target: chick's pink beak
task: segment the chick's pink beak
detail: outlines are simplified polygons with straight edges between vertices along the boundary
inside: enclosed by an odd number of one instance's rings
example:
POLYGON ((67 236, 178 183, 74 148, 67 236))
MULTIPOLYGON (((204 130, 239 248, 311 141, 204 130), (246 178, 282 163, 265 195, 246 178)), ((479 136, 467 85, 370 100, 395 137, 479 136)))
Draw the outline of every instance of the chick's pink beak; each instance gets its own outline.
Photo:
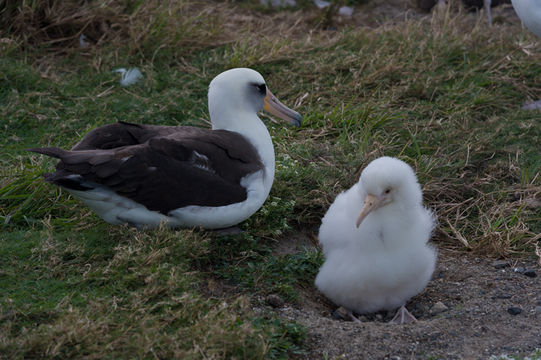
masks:
POLYGON ((382 200, 380 197, 369 194, 367 194, 364 201, 364 205, 359 214, 357 218, 356 225, 358 229, 360 225, 369 213, 376 209, 380 207, 382 200))

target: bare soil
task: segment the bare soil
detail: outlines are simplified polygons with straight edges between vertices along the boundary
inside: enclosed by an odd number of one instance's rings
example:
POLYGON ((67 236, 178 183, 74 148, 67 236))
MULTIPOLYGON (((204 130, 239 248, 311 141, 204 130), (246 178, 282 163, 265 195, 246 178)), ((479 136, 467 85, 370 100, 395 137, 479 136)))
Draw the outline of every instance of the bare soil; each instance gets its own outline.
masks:
MULTIPOLYGON (((472 255, 462 251, 440 250, 437 267, 432 279, 423 292, 409 301, 406 307, 419 319, 416 323, 400 325, 387 324, 394 314, 381 313, 361 316, 362 325, 335 316, 337 307, 324 297, 314 286, 301 289, 300 301, 294 304, 287 303, 272 310, 280 317, 298 322, 307 328, 307 344, 309 352, 301 359, 487 359, 494 355, 529 355, 541 347, 541 268, 535 259, 508 260, 504 268, 499 267, 496 260, 472 255), (433 305, 442 302, 448 309, 438 314, 434 314, 433 305), (526 269, 535 272, 535 277, 527 276, 522 272, 526 269), (519 308, 521 312, 515 315, 510 313, 510 308, 519 308)), ((280 253, 296 252, 299 248, 313 246, 312 236, 300 236, 293 241, 298 245, 297 249, 284 239, 276 250, 280 253)))

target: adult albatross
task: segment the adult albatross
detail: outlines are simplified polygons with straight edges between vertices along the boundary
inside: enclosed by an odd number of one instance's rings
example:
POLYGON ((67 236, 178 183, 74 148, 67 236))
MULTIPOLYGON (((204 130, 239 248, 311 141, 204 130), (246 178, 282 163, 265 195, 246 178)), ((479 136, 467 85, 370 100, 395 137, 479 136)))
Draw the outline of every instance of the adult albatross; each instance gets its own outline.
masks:
POLYGON ((221 73, 211 81, 208 93, 208 101, 212 130, 185 126, 167 126, 141 125, 121 122, 100 127, 91 131, 69 151, 54 147, 33 148, 28 150, 60 159, 54 173, 44 175, 46 180, 65 189, 81 200, 107 222, 113 224, 128 224, 138 227, 154 227, 163 222, 172 227, 187 227, 198 226, 212 230, 233 226, 248 218, 261 207, 270 192, 275 173, 275 156, 270 134, 257 113, 263 109, 299 127, 303 118, 298 113, 286 107, 269 91, 263 78, 258 72, 245 68, 236 68, 221 73))
POLYGON ((348 190, 338 195, 323 218, 319 233, 319 239, 326 259, 315 280, 316 287, 335 303, 346 308, 354 321, 359 321, 352 313, 369 313, 381 310, 393 310, 399 308, 391 323, 403 323, 417 320, 405 308, 405 302, 423 290, 430 279, 435 267, 436 255, 435 249, 427 243, 435 225, 435 219, 431 211, 423 207, 421 188, 411 167, 404 162, 395 158, 381 157, 371 162, 363 171, 358 182, 348 190))

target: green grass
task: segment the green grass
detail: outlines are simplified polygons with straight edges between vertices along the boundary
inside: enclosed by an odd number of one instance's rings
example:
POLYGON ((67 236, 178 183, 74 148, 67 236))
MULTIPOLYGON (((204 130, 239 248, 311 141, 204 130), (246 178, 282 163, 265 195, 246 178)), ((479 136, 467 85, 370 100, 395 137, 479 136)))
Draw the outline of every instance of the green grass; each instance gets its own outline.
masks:
POLYGON ((491 360, 537 360, 541 358, 541 350, 539 349, 535 349, 537 350, 531 353, 531 354, 527 356, 515 355, 508 355, 506 354, 498 356, 491 356, 490 359, 491 360))
POLYGON ((293 253, 280 253, 277 246, 317 232, 320 219, 337 194, 357 181, 361 169, 378 155, 398 156, 414 166, 424 190, 425 202, 438 213, 439 226, 435 239, 438 246, 498 256, 535 256, 536 234, 541 233, 540 114, 519 109, 524 99, 541 97, 538 85, 541 50, 538 44, 526 51, 525 45, 537 41, 515 25, 497 25, 490 32, 454 17, 382 26, 376 29, 341 28, 334 33, 312 27, 309 19, 296 26, 283 25, 302 14, 288 10, 267 13, 252 4, 241 7, 225 4, 201 8, 185 5, 130 2, 120 15, 140 15, 132 24, 123 16, 107 42, 89 50, 58 50, 52 45, 26 43, 13 29, 13 43, 2 42, 5 52, 0 58, 0 124, 5 134, 0 139, 2 155, 0 163, 0 358, 151 358, 285 358, 302 353, 305 333, 300 325, 279 318, 259 299, 268 294, 278 294, 291 303, 302 301, 301 289, 313 290, 313 280, 323 259, 319 250, 310 247, 293 253), (302 113, 305 121, 300 130, 267 121, 276 148, 276 180, 264 207, 241 225, 244 234, 224 237, 201 230, 158 230, 138 232, 125 227, 109 226, 64 192, 44 182, 40 175, 54 168, 53 160, 26 152, 24 148, 49 145, 71 147, 91 128, 119 120, 152 124, 208 126, 206 90, 211 79, 221 71, 234 66, 249 66, 263 73, 271 90, 286 104, 302 113), (138 65, 146 78, 135 87, 121 88, 113 68, 138 65), (213 25, 208 32, 197 25, 204 14, 209 14, 213 25), (182 26, 173 31, 168 24, 182 14, 182 26), (142 23, 149 31, 138 44, 142 23), (160 15, 145 23, 148 14, 160 15))

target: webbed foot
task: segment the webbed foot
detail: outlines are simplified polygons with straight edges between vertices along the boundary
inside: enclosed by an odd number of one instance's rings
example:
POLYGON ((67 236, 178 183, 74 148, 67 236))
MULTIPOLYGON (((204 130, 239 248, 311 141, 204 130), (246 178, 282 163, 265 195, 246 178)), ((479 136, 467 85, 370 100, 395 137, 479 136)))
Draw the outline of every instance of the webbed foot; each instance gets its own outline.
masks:
POLYGON ((417 319, 404 307, 406 306, 401 306, 394 317, 389 323, 392 324, 401 324, 408 323, 417 322, 417 319))

